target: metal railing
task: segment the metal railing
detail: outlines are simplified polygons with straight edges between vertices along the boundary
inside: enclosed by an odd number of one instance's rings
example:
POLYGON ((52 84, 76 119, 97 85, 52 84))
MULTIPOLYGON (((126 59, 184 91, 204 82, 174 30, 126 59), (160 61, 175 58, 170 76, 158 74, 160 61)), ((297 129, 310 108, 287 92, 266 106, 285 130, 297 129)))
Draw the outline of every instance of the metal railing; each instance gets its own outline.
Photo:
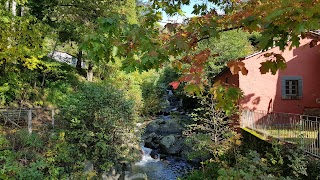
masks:
POLYGON ((286 113, 269 113, 262 111, 257 111, 243 110, 240 120, 240 125, 243 129, 245 127, 256 131, 262 135, 269 136, 276 138, 282 141, 301 145, 307 153, 311 154, 317 157, 320 157, 320 117, 303 115, 292 114, 286 113))
POLYGON ((30 134, 34 129, 38 130, 44 127, 53 126, 55 125, 55 117, 56 109, 38 108, 0 108, 0 122, 1 124, 2 122, 5 127, 16 128, 27 128, 30 134))

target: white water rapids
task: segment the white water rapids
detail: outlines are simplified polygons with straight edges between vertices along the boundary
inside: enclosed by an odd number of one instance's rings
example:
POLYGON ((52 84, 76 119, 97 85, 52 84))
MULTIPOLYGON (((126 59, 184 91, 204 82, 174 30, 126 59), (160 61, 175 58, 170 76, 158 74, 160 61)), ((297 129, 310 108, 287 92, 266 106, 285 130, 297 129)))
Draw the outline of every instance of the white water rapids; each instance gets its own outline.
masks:
POLYGON ((142 158, 139 162, 135 163, 132 167, 132 174, 143 174, 146 176, 143 178, 141 177, 136 179, 160 180, 175 180, 179 177, 185 175, 190 169, 191 171, 191 167, 186 161, 178 159, 174 157, 167 157, 166 160, 160 160, 159 156, 158 154, 158 159, 153 159, 150 155, 152 149, 144 147, 142 147, 143 153, 142 158))

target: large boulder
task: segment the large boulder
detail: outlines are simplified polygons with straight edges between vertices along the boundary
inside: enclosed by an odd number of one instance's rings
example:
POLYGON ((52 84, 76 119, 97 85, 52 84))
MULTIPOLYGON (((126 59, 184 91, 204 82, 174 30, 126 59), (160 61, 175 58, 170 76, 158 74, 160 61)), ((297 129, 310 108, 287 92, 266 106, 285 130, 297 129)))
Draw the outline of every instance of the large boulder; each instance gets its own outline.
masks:
POLYGON ((153 132, 153 133, 150 134, 145 137, 144 136, 144 141, 145 145, 144 146, 148 148, 154 149, 158 149, 159 148, 160 138, 161 140, 162 136, 158 135, 153 132))
POLYGON ((163 137, 160 141, 160 147, 163 149, 168 149, 174 144, 176 139, 174 135, 170 135, 163 137))
POLYGON ((183 129, 183 126, 180 119, 172 118, 171 119, 169 115, 167 120, 161 119, 157 119, 148 124, 146 128, 146 133, 150 133, 154 132, 157 134, 165 135, 174 134, 181 134, 183 129))
POLYGON ((178 155, 180 153, 184 146, 184 142, 183 138, 182 138, 178 136, 172 135, 167 135, 169 136, 164 136, 160 141, 159 145, 160 145, 161 152, 167 154, 174 155, 178 155))
POLYGON ((185 146, 184 139, 180 138, 176 138, 176 140, 172 146, 168 149, 167 148, 167 153, 169 154, 176 155, 180 155, 181 152, 184 146, 185 146))

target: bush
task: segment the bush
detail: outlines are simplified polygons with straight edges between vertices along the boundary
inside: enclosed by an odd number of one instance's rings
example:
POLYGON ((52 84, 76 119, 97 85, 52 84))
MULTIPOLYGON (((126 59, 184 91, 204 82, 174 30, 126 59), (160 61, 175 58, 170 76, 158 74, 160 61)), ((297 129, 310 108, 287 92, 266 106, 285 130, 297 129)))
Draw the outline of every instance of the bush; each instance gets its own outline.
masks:
POLYGON ((205 153, 209 153, 217 158, 227 153, 231 148, 235 147, 233 143, 240 144, 239 138, 230 126, 232 122, 224 112, 216 108, 216 101, 212 94, 202 95, 200 105, 201 103, 202 107, 196 109, 192 115, 194 122, 194 124, 189 125, 189 129, 185 133, 189 135, 190 142, 191 143, 196 153, 200 150, 205 153))
POLYGON ((26 107, 35 106, 44 106, 55 105, 62 100, 66 91, 68 91, 79 82, 79 76, 75 68, 71 66, 64 63, 61 63, 45 58, 37 63, 37 68, 32 70, 24 68, 24 67, 18 64, 9 64, 6 69, 6 73, 2 76, 0 76, 0 106, 28 106, 26 107))
POLYGON ((311 159, 310 159, 307 165, 307 176, 304 176, 304 179, 309 180, 319 180, 320 178, 320 160, 313 158, 311 159))
POLYGON ((109 84, 86 83, 80 86, 74 94, 70 94, 63 104, 61 104, 61 117, 65 124, 67 130, 65 136, 66 141, 72 146, 71 157, 77 158, 77 161, 82 162, 88 160, 92 162, 98 171, 107 170, 112 167, 120 167, 121 162, 130 162, 137 159, 138 151, 138 140, 133 131, 135 126, 133 106, 133 102, 125 99, 124 94, 109 84))
POLYGON ((218 179, 222 179, 220 180, 227 179, 259 179, 263 180, 268 179, 278 179, 278 177, 277 177, 272 174, 267 171, 269 171, 269 167, 265 159, 261 158, 259 154, 255 151, 250 151, 244 156, 238 156, 237 161, 237 163, 232 167, 224 167, 219 169, 218 174, 218 179))
POLYGON ((146 72, 142 73, 142 76, 143 80, 141 84, 142 95, 144 103, 144 105, 142 109, 142 113, 145 115, 153 115, 163 110, 166 106, 164 97, 165 89, 164 89, 158 85, 159 73, 158 73, 154 71, 148 71, 150 72, 146 72))

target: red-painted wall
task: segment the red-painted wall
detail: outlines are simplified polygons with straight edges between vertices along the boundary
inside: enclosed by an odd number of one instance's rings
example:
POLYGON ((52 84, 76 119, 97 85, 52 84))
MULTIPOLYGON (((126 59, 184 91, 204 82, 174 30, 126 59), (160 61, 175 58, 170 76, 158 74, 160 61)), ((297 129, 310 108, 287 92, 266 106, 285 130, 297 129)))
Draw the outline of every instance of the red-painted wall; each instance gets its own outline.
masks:
MULTIPOLYGON (((239 87, 243 90, 245 97, 240 102, 241 107, 256 110, 260 110, 272 112, 280 112, 302 114, 305 108, 320 108, 320 104, 316 102, 316 98, 320 98, 320 45, 310 48, 308 43, 312 40, 306 39, 300 41, 300 47, 291 50, 287 49, 282 53, 278 48, 272 48, 266 52, 270 52, 281 53, 287 62, 287 69, 278 71, 275 76, 270 73, 265 74, 261 74, 259 70, 260 63, 265 61, 264 53, 259 54, 244 60, 245 66, 249 72, 247 76, 240 74, 239 77, 239 87), (281 88, 281 76, 301 76, 303 79, 303 92, 302 99, 296 100, 286 100, 282 99, 281 88)), ((224 73, 221 77, 227 76, 232 77, 230 73, 224 73)))
POLYGON ((227 84, 232 86, 239 87, 239 76, 238 74, 234 75, 232 75, 229 69, 225 69, 225 70, 215 77, 214 79, 215 83, 216 81, 220 81, 223 84, 227 84))

